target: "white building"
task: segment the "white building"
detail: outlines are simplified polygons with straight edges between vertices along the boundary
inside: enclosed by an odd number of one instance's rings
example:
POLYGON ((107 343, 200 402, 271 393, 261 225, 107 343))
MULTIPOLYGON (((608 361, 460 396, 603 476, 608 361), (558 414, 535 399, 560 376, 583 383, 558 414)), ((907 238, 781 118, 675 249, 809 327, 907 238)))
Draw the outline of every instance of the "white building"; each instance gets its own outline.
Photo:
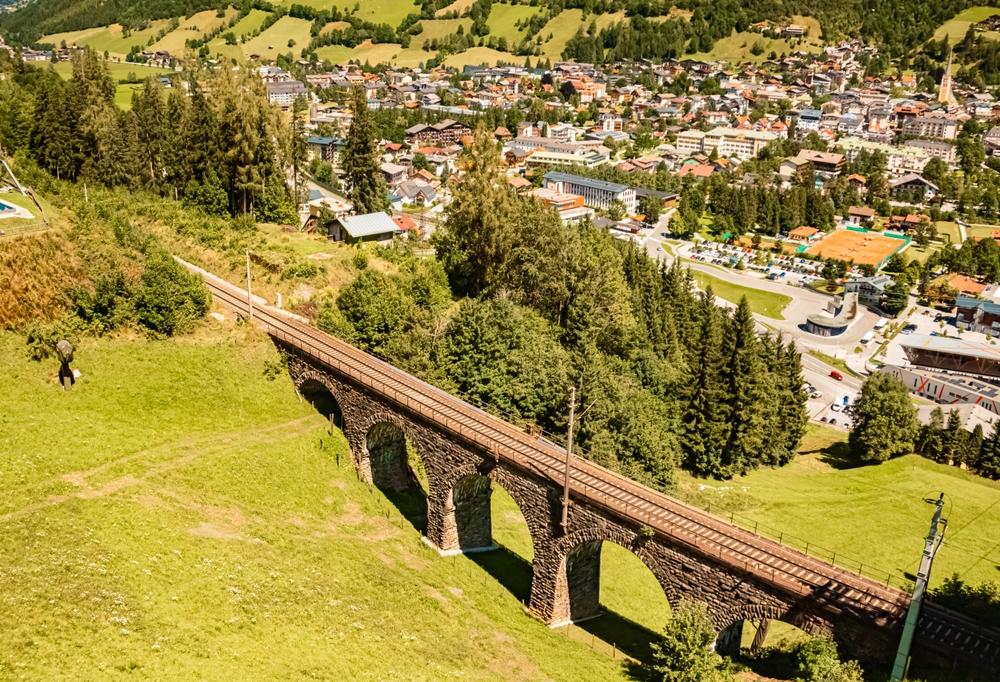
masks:
POLYGON ((563 193, 575 194, 583 197, 585 205, 592 208, 607 209, 614 201, 621 201, 629 215, 636 213, 636 194, 634 189, 625 185, 555 171, 551 171, 544 176, 545 185, 548 189, 563 193))

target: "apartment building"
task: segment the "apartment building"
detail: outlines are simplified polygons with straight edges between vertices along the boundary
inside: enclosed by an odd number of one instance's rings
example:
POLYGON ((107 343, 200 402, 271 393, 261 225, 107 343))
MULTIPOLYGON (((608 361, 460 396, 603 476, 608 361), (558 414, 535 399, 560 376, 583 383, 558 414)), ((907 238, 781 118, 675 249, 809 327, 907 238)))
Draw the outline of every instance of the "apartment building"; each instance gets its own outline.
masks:
POLYGON ((771 142, 777 139, 778 135, 769 131, 747 130, 721 126, 707 132, 692 130, 684 131, 678 134, 675 146, 681 154, 711 153, 714 149, 719 157, 736 157, 742 159, 754 158, 771 142))
POLYGON ((901 130, 904 134, 922 137, 927 137, 950 140, 956 139, 959 131, 959 122, 951 117, 927 115, 907 118, 902 122, 901 130))
POLYGON ((853 162, 862 150, 871 153, 878 151, 886 157, 887 173, 892 176, 901 176, 912 173, 921 173, 932 156, 923 148, 911 146, 896 146, 885 143, 853 137, 849 137, 841 140, 837 143, 846 155, 848 162, 853 162))

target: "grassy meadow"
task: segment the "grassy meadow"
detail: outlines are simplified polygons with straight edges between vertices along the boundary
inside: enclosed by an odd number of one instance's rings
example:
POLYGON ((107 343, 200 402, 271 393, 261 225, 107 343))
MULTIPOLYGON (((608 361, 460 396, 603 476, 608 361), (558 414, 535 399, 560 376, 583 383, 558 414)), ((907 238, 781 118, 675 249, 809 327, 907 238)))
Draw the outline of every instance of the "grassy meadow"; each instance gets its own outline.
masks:
POLYGON ((506 38, 509 43, 517 44, 524 36, 525 31, 516 27, 514 23, 529 18, 540 12, 541 8, 528 5, 516 4, 493 3, 487 22, 491 34, 499 38, 506 38))
POLYGON ((989 17, 1000 13, 1000 7, 976 6, 964 10, 937 28, 932 39, 939 40, 946 37, 949 43, 957 43, 963 39, 969 27, 984 20, 989 17))
POLYGON ((812 550, 819 556, 841 555, 837 562, 854 567, 858 561, 898 576, 916 571, 933 508, 922 500, 944 491, 947 503, 944 514, 949 520, 945 543, 937 556, 931 581, 934 586, 955 572, 971 584, 998 579, 1000 567, 1000 484, 912 454, 874 466, 856 466, 846 454, 846 433, 812 425, 799 451, 803 454, 785 468, 759 470, 726 482, 698 480, 683 474, 679 486, 681 496, 726 517, 732 510, 741 524, 752 528, 755 522, 776 538, 780 532, 798 539, 791 543, 802 547, 805 539, 822 548, 812 550))
POLYGON ((692 270, 692 275, 700 288, 712 287, 714 294, 718 297, 733 303, 738 303, 742 297, 746 296, 751 309, 755 313, 775 319, 784 319, 782 312, 791 301, 789 296, 777 293, 734 284, 699 270, 692 270))
MULTIPOLYGON (((481 565, 463 557, 443 559, 420 541, 419 534, 382 495, 357 481, 341 435, 324 436, 324 420, 296 397, 286 376, 267 382, 263 364, 277 358, 272 346, 244 328, 217 329, 206 323, 194 336, 169 342, 123 337, 80 342, 75 364, 83 375, 71 393, 57 387, 54 363, 27 361, 20 336, 0 335, 0 357, 6 370, 0 377, 0 443, 9 465, 0 470, 0 531, 6 539, 0 557, 0 678, 44 679, 195 678, 204 680, 320 678, 335 679, 615 679, 622 676, 621 660, 593 651, 585 633, 553 631, 523 613, 519 599, 491 573, 498 565, 481 565)), ((521 548, 527 531, 509 498, 496 494, 497 539, 521 548)), ((512 553, 496 553, 500 568, 525 561, 512 553)))
POLYGON ((252 55, 259 55, 262 60, 275 60, 279 55, 289 53, 296 57, 300 55, 303 49, 308 46, 311 39, 311 22, 307 20, 284 15, 264 31, 239 46, 244 56, 248 58, 252 55), (294 41, 290 48, 289 41, 294 41))

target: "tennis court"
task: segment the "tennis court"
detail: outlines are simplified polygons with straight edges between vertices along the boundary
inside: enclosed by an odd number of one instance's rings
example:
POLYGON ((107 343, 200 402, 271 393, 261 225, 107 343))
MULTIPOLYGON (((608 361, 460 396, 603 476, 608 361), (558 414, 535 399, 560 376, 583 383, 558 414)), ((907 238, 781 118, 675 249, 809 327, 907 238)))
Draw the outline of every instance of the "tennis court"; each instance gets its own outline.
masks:
POLYGON ((856 264, 868 264, 877 267, 883 266, 889 257, 904 247, 909 242, 909 238, 890 237, 877 232, 867 231, 857 231, 853 229, 841 229, 830 233, 820 241, 809 248, 806 253, 826 259, 833 259, 856 264))

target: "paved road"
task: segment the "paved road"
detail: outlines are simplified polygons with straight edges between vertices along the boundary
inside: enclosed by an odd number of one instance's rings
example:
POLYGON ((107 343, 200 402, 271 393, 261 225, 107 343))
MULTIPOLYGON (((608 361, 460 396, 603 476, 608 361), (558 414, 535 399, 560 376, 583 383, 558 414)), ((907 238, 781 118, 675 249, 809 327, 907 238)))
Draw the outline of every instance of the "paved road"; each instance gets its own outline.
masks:
MULTIPOLYGON (((793 339, 802 353, 802 365, 804 378, 822 394, 821 398, 808 400, 808 411, 811 419, 818 420, 823 416, 836 418, 838 427, 845 426, 846 419, 839 413, 834 413, 829 409, 832 402, 840 402, 846 394, 853 404, 862 385, 859 379, 843 373, 843 380, 839 381, 830 376, 833 367, 808 354, 809 349, 818 350, 833 356, 844 356, 856 346, 863 334, 872 328, 878 317, 865 309, 844 335, 837 337, 818 337, 802 330, 799 326, 808 314, 821 310, 830 299, 825 295, 807 288, 793 287, 783 283, 725 268, 716 267, 694 261, 688 261, 684 264, 693 270, 700 271, 731 283, 790 296, 792 300, 783 312, 786 320, 778 320, 760 315, 754 315, 762 331, 777 332, 786 340, 793 339)), ((670 263, 678 252, 683 259, 686 250, 683 246, 667 243, 665 235, 671 214, 667 214, 654 231, 645 238, 643 245, 648 255, 655 260, 670 263)), ((732 304, 720 299, 720 304, 728 306, 732 304)))

